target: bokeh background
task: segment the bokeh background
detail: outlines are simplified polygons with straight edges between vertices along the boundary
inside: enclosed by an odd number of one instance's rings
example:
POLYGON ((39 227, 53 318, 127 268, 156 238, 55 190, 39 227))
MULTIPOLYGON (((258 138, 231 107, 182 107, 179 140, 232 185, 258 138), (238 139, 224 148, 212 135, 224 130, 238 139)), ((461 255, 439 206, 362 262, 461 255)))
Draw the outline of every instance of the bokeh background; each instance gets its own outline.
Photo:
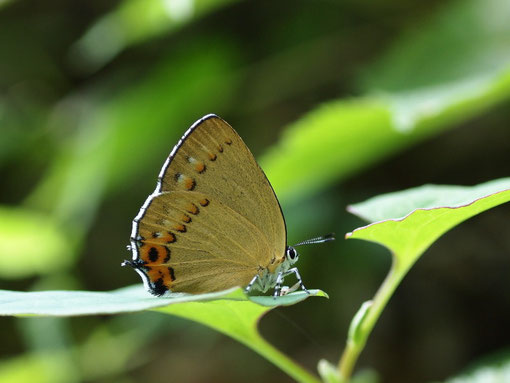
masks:
MULTIPOLYGON (((429 183, 472 185, 510 174, 510 4, 504 0, 417 1, 344 1, 322 0, 271 1, 197 0, 44 1, 3 0, 0 7, 0 288, 25 291, 55 289, 109 290, 141 282, 136 274, 119 266, 130 255, 126 250, 133 217, 154 186, 159 169, 178 138, 195 120, 208 113, 217 113, 233 125, 260 161, 282 202, 291 243, 334 231, 339 239, 334 243, 301 248, 299 267, 307 287, 327 290, 331 299, 310 299, 298 305, 273 311, 260 322, 261 331, 271 342, 314 372, 321 357, 336 363, 343 348, 350 319, 381 283, 390 264, 389 252, 373 244, 343 240, 343 235, 364 223, 346 212, 345 206, 379 194, 429 183)), ((501 206, 460 225, 434 244, 404 280, 376 326, 357 367, 376 370, 381 382, 440 382, 474 365, 507 360, 510 342, 510 220, 510 206, 501 206)), ((0 319, 0 382, 283 382, 292 380, 248 348, 197 324, 153 312, 106 317, 0 319)))

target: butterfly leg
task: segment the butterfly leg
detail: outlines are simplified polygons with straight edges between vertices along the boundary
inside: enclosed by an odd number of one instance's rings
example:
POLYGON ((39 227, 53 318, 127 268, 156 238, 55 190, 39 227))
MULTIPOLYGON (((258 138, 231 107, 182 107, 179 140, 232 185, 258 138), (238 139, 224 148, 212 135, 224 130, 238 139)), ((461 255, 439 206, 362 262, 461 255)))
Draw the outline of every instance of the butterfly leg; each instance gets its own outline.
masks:
POLYGON ((255 275, 248 285, 246 287, 244 291, 247 295, 249 293, 254 283, 259 279, 259 274, 255 275))
POLYGON ((292 271, 295 274, 299 284, 302 290, 306 292, 308 294, 310 294, 311 293, 307 290, 302 281, 302 279, 297 268, 298 267, 295 267, 289 270, 288 271, 289 275, 292 271))
POLYGON ((294 273, 298 281, 290 290, 289 292, 295 291, 295 287, 297 289, 296 285, 299 284, 302 290, 306 292, 308 294, 310 294, 311 293, 307 290, 302 281, 302 279, 297 268, 298 267, 294 267, 285 272, 285 275, 290 275, 288 274, 294 273))
POLYGON ((302 279, 297 268, 295 267, 284 272, 280 272, 277 277, 275 285, 274 293, 273 297, 275 298, 279 296, 285 295, 297 290, 298 286, 309 295, 310 293, 303 284, 302 279), (286 286, 282 288, 283 279, 286 276, 291 274, 294 273, 298 281, 298 282, 291 287, 290 288, 286 286))
POLYGON ((281 296, 282 294, 281 295, 282 286, 281 286, 283 282, 284 274, 283 272, 279 272, 277 276, 277 277, 274 290, 273 299, 276 299, 277 296, 281 296))

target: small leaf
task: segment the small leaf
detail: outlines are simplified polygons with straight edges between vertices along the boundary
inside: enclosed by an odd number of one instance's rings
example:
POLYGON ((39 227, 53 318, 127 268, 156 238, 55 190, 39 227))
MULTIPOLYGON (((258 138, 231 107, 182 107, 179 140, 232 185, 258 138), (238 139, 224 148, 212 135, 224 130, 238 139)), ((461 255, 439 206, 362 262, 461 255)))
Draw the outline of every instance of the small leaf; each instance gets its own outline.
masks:
POLYGON ((379 221, 353 231, 347 234, 347 238, 357 238, 379 243, 390 249, 399 262, 399 267, 408 267, 438 238, 447 231, 465 220, 473 216, 500 204, 510 201, 510 178, 505 178, 470 187, 434 185, 428 185, 400 192, 379 196, 362 203, 350 206, 349 211, 372 222, 379 221))
POLYGON ((349 327, 348 336, 348 342, 360 343, 360 332, 360 326, 367 314, 369 310, 373 303, 372 301, 365 301, 362 305, 358 311, 353 318, 349 327))

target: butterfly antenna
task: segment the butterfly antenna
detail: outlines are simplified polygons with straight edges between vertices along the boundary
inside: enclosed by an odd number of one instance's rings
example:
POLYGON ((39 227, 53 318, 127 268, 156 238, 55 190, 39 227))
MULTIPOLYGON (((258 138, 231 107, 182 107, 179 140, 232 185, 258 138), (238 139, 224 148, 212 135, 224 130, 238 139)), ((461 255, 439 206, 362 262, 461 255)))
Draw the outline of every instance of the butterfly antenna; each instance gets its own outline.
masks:
POLYGON ((332 241, 335 240, 335 236, 334 232, 329 234, 318 237, 306 240, 293 245, 293 247, 299 246, 301 245, 314 244, 332 241))

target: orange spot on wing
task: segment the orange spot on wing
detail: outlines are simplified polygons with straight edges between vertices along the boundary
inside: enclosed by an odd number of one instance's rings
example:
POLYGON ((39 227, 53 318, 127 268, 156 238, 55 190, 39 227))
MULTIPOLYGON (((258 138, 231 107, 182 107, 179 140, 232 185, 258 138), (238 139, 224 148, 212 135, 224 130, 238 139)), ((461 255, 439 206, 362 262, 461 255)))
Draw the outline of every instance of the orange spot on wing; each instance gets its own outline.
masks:
POLYGON ((199 213, 199 209, 198 208, 195 204, 191 203, 187 206, 186 210, 190 213, 194 215, 197 215, 199 213))
POLYGON ((186 232, 186 226, 182 224, 176 224, 175 226, 174 224, 174 229, 180 232, 186 232))
POLYGON ((184 180, 184 185, 187 190, 193 190, 195 188, 196 184, 193 178, 189 177, 186 177, 184 180))
POLYGON ((206 198, 203 199, 199 201, 199 202, 201 206, 205 207, 209 205, 210 201, 206 198))
POLYGON ((203 173, 205 171, 206 167, 204 163, 202 162, 197 162, 195 165, 195 170, 199 173, 203 173))
POLYGON ((156 236, 153 235, 150 239, 146 240, 147 245, 148 244, 165 244, 172 243, 176 241, 176 236, 172 232, 164 231, 165 232, 160 232, 154 233, 158 235, 156 236))
POLYGON ((182 221, 186 223, 192 222, 191 221, 191 217, 187 216, 189 215, 183 214, 181 218, 182 221))
POLYGON ((180 173, 176 173, 174 177, 174 178, 178 183, 182 185, 188 190, 192 190, 195 188, 196 184, 195 180, 191 177, 184 175, 180 173))
POLYGON ((212 153, 208 153, 208 154, 210 161, 215 161, 217 157, 216 154, 212 153))
POLYGON ((167 232, 164 236, 160 237, 167 243, 172 243, 176 241, 176 237, 175 234, 171 233, 172 232, 167 232))
POLYGON ((139 255, 146 265, 155 265, 162 264, 166 262, 170 259, 170 250, 164 246, 153 243, 144 243, 139 249, 139 255))
POLYGON ((161 280, 162 284, 168 289, 170 289, 175 279, 175 272, 172 267, 162 266, 152 266, 146 269, 147 275, 151 281, 151 282, 155 283, 161 280))

